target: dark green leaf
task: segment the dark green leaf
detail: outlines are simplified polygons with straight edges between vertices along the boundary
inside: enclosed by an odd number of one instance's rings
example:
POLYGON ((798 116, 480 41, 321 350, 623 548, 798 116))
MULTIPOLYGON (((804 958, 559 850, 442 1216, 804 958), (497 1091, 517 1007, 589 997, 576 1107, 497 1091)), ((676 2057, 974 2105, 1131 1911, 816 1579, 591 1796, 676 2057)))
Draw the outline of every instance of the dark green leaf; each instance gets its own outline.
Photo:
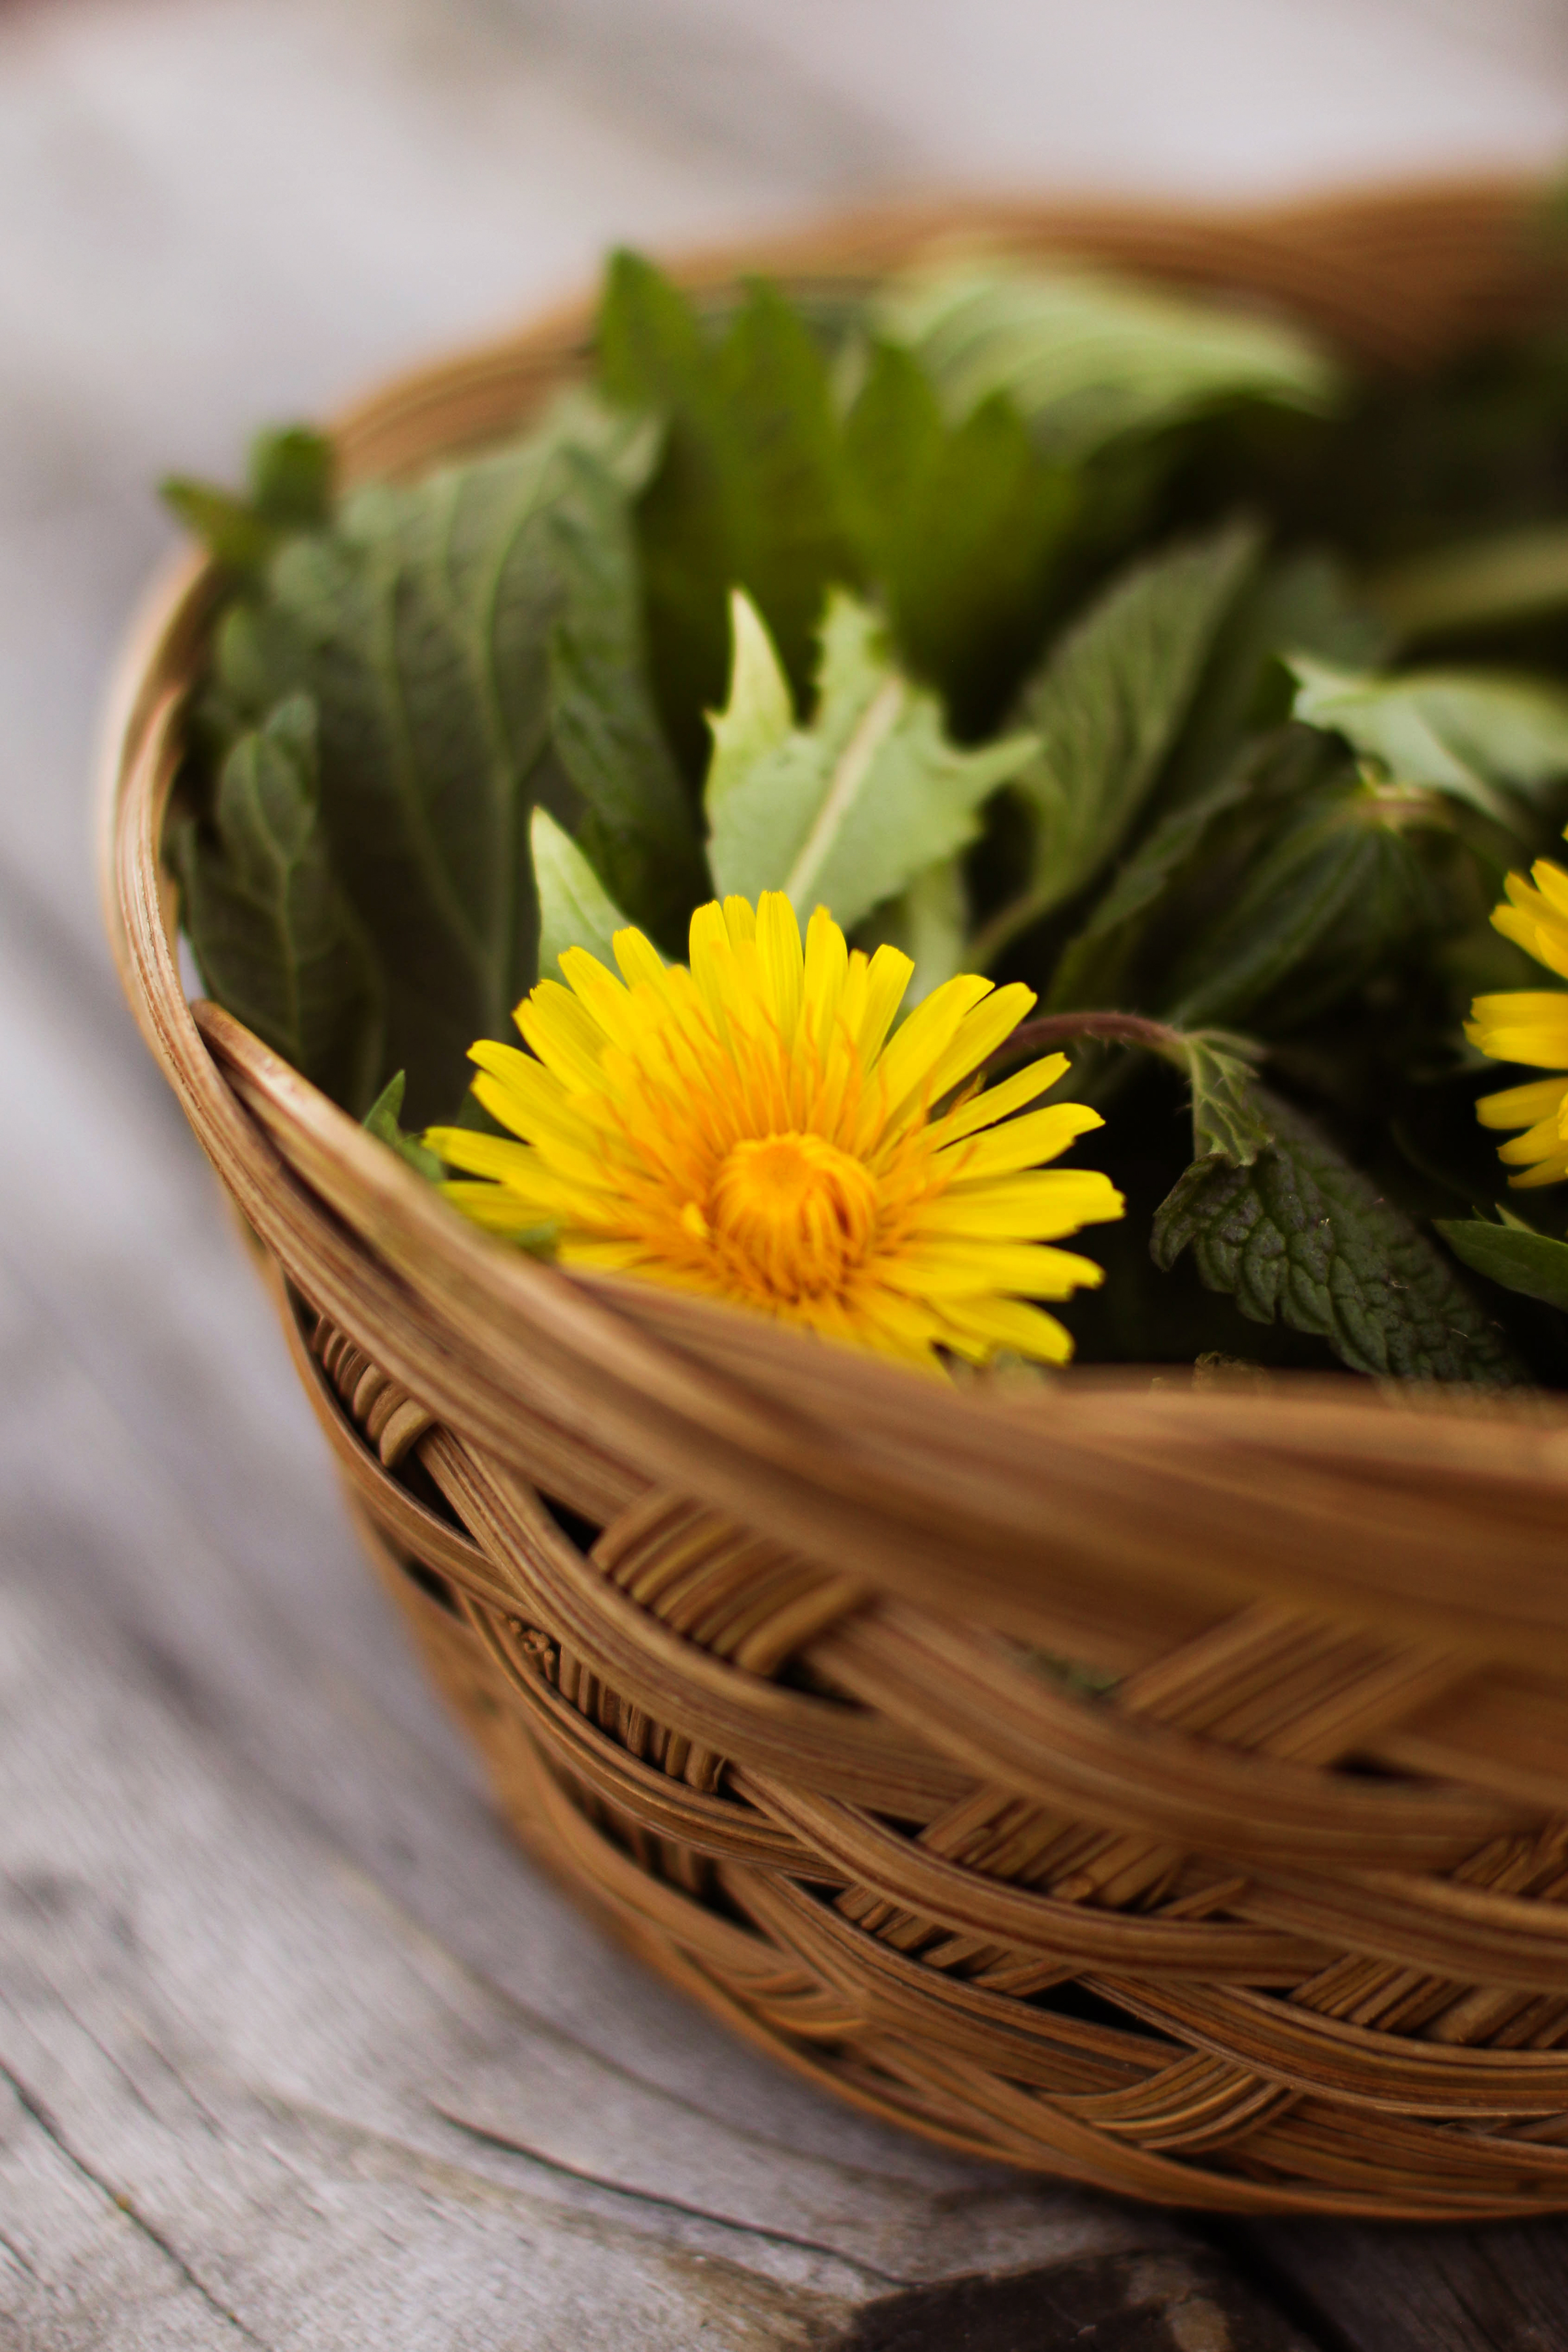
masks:
POLYGON ((187 477, 166 477, 160 486, 162 499, 177 520, 225 569, 239 573, 253 572, 262 565, 277 545, 277 531, 249 503, 221 488, 187 477))
POLYGON ((1031 922, 1076 896, 1117 852, 1142 813, 1183 723, 1218 627, 1256 561, 1257 537, 1249 528, 1228 527, 1205 539, 1182 543, 1136 563, 1111 583, 1055 648, 1019 701, 1017 719, 1040 736, 1042 751, 1016 782, 1035 820, 1031 870, 1023 894, 992 920, 976 949, 988 961, 1031 922))
POLYGON ((1076 508, 1071 477, 1041 461, 1015 407, 1001 394, 987 400, 956 428, 946 425, 934 389, 908 352, 880 344, 846 423, 846 443, 858 496, 868 571, 882 591, 896 639, 912 668, 942 690, 959 730, 984 722, 1010 689, 1040 635, 1047 583, 1076 508))
POLYGON ((181 883, 183 921, 209 992, 317 1086, 349 1108, 357 1110, 374 1088, 381 1051, 381 1007, 374 967, 363 934, 333 876, 317 788, 314 710, 308 698, 297 695, 280 705, 262 728, 245 736, 231 749, 219 775, 209 823, 185 818, 172 834, 171 849, 181 883))
POLYGON ((322 811, 335 865, 386 975, 386 1069, 404 1067, 415 1120, 452 1112, 463 1090, 466 1048, 477 1036, 508 1034, 508 1014, 534 980, 536 911, 529 848, 529 812, 536 797, 588 824, 631 913, 667 931, 684 892, 700 882, 689 828, 648 702, 637 583, 616 482, 580 444, 584 421, 574 415, 510 449, 440 470, 410 487, 374 486, 346 499, 331 530, 291 538, 268 568, 262 592, 231 614, 218 638, 219 683, 242 708, 303 683, 320 705, 322 811))
POLYGON ((1509 1224, 1476 1220, 1436 1221, 1436 1228, 1459 1259, 1474 1272, 1509 1290, 1568 1312, 1568 1243, 1509 1224))
POLYGON ((804 698, 811 672, 813 635, 829 583, 857 583, 861 572, 842 436, 834 410, 826 362, 804 323, 773 288, 752 285, 721 341, 710 344, 689 304, 649 263, 624 252, 612 262, 599 321, 600 375, 609 398, 662 416, 667 430, 660 466, 640 503, 637 519, 654 676, 668 728, 690 776, 700 775, 707 748, 702 714, 721 700, 725 686, 728 593, 737 584, 750 594, 769 625, 798 698, 804 698))
POLYGON ((363 1121, 368 1131, 383 1141, 420 1175, 432 1181, 438 1181, 442 1173, 442 1164, 437 1155, 416 1138, 402 1129, 400 1119, 405 1087, 405 1074, 400 1071, 389 1079, 363 1121))
POLYGON ((1275 1139, 1248 1167, 1235 1168, 1217 1157, 1200 1160, 1187 1171, 1156 1213, 1151 1244, 1155 1262, 1167 1271, 1189 1247, 1205 1285, 1235 1297, 1243 1315, 1266 1325, 1279 1318, 1299 1331, 1324 1338, 1352 1370, 1379 1376, 1510 1385, 1527 1377, 1502 1333, 1459 1281, 1446 1255, 1296 1110, 1259 1088, 1256 1101, 1275 1139))

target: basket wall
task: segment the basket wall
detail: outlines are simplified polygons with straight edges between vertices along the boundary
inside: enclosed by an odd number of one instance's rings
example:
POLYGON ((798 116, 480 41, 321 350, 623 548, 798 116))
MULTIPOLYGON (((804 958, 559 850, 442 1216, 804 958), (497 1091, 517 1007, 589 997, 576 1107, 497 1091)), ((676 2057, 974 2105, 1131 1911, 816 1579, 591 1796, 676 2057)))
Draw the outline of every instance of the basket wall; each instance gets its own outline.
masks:
MULTIPOLYGON (((214 583, 193 564, 157 591, 130 653, 109 736, 104 837, 108 916, 127 991, 147 1039, 253 1236, 373 1556, 521 1833, 657 1966, 750 2037, 859 2105, 962 2148, 1143 2197, 1222 2209, 1456 2217, 1568 2206, 1568 1409, 1377 1396, 1367 1384, 1288 1382, 1259 1397, 1079 1376, 1049 1393, 952 1392, 673 1293, 573 1278, 489 1243, 227 1015, 184 999, 157 843, 214 583), (1030 1652, 1078 1659, 1121 1680, 1099 1700, 1043 1670, 1030 1652)), ((1527 194, 1467 186, 1249 217, 1026 209, 865 219, 744 257, 802 278, 867 278, 952 229, 984 228, 1023 251, 1064 248, 1284 300, 1364 356, 1415 366, 1541 300, 1527 194)), ((350 472, 396 471, 510 428, 584 360, 583 312, 394 386, 342 425, 350 472)), ((718 285, 742 265, 722 256, 686 273, 718 285)))

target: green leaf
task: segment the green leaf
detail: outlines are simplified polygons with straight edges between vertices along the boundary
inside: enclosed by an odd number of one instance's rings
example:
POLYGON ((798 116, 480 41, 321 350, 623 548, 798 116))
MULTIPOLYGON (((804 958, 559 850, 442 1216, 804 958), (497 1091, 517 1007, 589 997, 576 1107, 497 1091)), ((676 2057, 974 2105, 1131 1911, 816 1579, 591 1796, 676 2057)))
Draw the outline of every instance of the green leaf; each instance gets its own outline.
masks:
POLYGON ((241 496, 187 477, 168 477, 161 486, 163 498, 173 513, 224 568, 241 575, 258 573, 285 538, 297 531, 323 526, 331 517, 335 475, 335 457, 330 442, 308 427, 297 426, 263 432, 253 441, 248 464, 248 496, 241 496))
MULTIPOLYGON (((1289 814, 1215 919, 1192 940, 1169 982, 1170 1019, 1181 1028, 1250 1017, 1322 951, 1350 911, 1355 909, 1369 953, 1395 939, 1420 901, 1421 879, 1400 824, 1389 824, 1376 792, 1353 781, 1343 778, 1289 814)), ((1362 978, 1365 959, 1343 962, 1339 976, 1347 988, 1362 978)))
POLYGON ((1040 737, 1039 753, 1019 775, 1016 787, 1035 819, 1031 869, 1026 890, 988 926, 977 950, 988 963, 1023 929, 1079 894, 1117 851, 1142 814, 1183 724, 1217 629, 1255 562, 1258 539, 1250 529, 1231 526, 1205 539, 1178 544, 1135 564, 1111 583, 1055 648, 1021 698, 1018 716, 1040 737))
POLYGON ((874 311, 883 334, 911 349, 941 390, 950 415, 962 420, 993 393, 1010 394, 1042 448, 1068 462, 1078 462, 1121 436, 1159 431, 1221 405, 1249 399, 1318 413, 1333 404, 1340 380, 1330 360, 1298 328, 1081 268, 1041 269, 994 261, 981 267, 944 266, 915 271, 887 290, 874 311))
POLYGON ((405 1072, 399 1071, 387 1082, 363 1121, 368 1131, 383 1141, 419 1174, 431 1181, 439 1181, 443 1165, 437 1155, 416 1137, 403 1130, 400 1120, 406 1082, 405 1072))
POLYGON ((1197 857, 1215 821, 1247 799, 1251 781, 1246 766, 1238 762, 1199 796, 1171 811, 1154 825, 1120 869, 1081 929, 1061 952, 1047 994, 1046 1010, 1055 1011, 1115 1002, 1126 962, 1144 918, 1197 857))
POLYGON ((955 856, 933 865, 915 878, 902 895, 874 912, 858 929, 856 942, 868 953, 883 943, 894 946, 910 958, 915 968, 903 1004, 908 1011, 951 979, 969 970, 969 916, 961 860, 955 856))
POLYGON ((1077 487, 1066 470, 1042 462, 1015 406, 1000 394, 984 401, 962 424, 948 425, 932 385, 908 352, 886 343, 874 349, 867 377, 845 420, 846 448, 859 501, 867 569, 880 588, 896 641, 915 673, 938 687, 962 730, 983 726, 1008 693, 1040 638, 1049 583, 1078 507, 1077 487))
POLYGON ((579 404, 523 442, 404 486, 374 485, 346 499, 330 530, 293 537, 279 551, 256 594, 232 611, 218 635, 218 684, 241 709, 265 707, 280 693, 305 685, 320 706, 322 814, 335 865, 385 975, 387 1070, 405 1068, 414 1120, 451 1114, 462 1094, 467 1047, 478 1036, 509 1034, 509 1013, 536 977, 536 903, 529 851, 529 806, 541 798, 583 832, 589 853, 633 915, 657 934, 676 929, 702 884, 700 856, 648 697, 637 584, 622 488, 605 462, 583 446, 585 414, 579 404))
POLYGON ((1568 526, 1557 521, 1439 548, 1375 573, 1363 583, 1368 600, 1403 640, 1527 620, 1568 607, 1568 526))
POLYGON ((1568 1243, 1512 1224, 1497 1224, 1479 1220, 1436 1220, 1436 1228, 1460 1261, 1474 1272, 1509 1290, 1568 1312, 1568 1243))
POLYGON ((725 708, 708 716, 713 744, 705 790, 705 809, 710 826, 725 801, 762 759, 779 751, 789 740, 795 727, 794 703, 788 682, 762 619, 747 595, 732 590, 730 604, 732 650, 730 697, 725 708))
POLYGON ((1194 1160, 1215 1159, 1233 1168, 1250 1168, 1275 1136, 1260 1103, 1254 1066, 1257 1049, 1249 1041, 1215 1031, 1183 1033, 1173 1043, 1169 1057, 1184 1068, 1190 1086, 1194 1160))
POLYGON ((171 832, 170 849, 182 888, 182 919, 205 984, 212 995, 324 1092, 353 1110, 367 1100, 375 1082, 382 1045, 381 1005, 374 964, 360 927, 335 879, 318 795, 314 709, 306 696, 294 696, 233 746, 220 770, 209 822, 185 817, 171 832))
POLYGON ((257 513, 280 530, 321 528, 331 520, 336 480, 336 457, 330 440, 306 425, 265 429, 253 439, 248 457, 247 475, 251 502, 257 513))
POLYGON ((826 362, 804 322, 773 287, 752 284, 721 340, 710 340, 686 299, 647 261, 624 252, 611 261, 598 325, 601 381, 609 398, 664 419, 663 457, 637 512, 653 671, 667 726, 689 772, 700 774, 706 751, 702 717, 724 694, 729 591, 738 584, 752 598, 775 640, 797 697, 803 696, 810 674, 813 637, 829 582, 856 583, 862 574, 847 469, 826 362))
POLYGON ((626 926, 627 919, 607 894, 582 849, 542 806, 533 811, 531 831, 532 859, 540 908, 538 959, 541 976, 556 978, 560 955, 568 947, 581 946, 614 971, 614 934, 626 926))
MULTIPOLYGON (((975 837, 981 803, 1019 770, 1035 748, 1032 738, 1019 736, 976 751, 961 751, 947 740, 936 698, 915 688, 888 661, 877 617, 842 591, 831 598, 822 632, 817 708, 809 730, 795 729, 739 773, 728 759, 710 810, 710 862, 716 887, 754 898, 763 889, 784 889, 803 920, 822 902, 846 929, 975 837)), ((735 682, 728 710, 746 709, 774 690, 765 683, 766 666, 776 661, 760 628, 737 635, 735 682)))
POLYGON ((1206 1287, 1234 1296, 1242 1314, 1261 1324, 1281 1319, 1298 1331, 1324 1338, 1352 1370, 1378 1376, 1510 1386, 1528 1378, 1501 1331, 1460 1282, 1447 1256, 1295 1109, 1258 1088, 1256 1101, 1274 1137, 1248 1166, 1232 1167, 1217 1156, 1200 1160, 1188 1169, 1155 1214, 1151 1247, 1156 1264, 1167 1271, 1187 1248, 1206 1287))
POLYGON ((1294 715, 1310 724, 1342 734, 1362 756, 1376 761, 1395 782, 1451 794, 1507 823, 1510 816, 1504 792, 1532 794, 1568 777, 1568 690, 1545 681, 1477 672, 1433 670, 1397 676, 1346 671, 1298 653, 1288 661, 1298 682, 1294 715))

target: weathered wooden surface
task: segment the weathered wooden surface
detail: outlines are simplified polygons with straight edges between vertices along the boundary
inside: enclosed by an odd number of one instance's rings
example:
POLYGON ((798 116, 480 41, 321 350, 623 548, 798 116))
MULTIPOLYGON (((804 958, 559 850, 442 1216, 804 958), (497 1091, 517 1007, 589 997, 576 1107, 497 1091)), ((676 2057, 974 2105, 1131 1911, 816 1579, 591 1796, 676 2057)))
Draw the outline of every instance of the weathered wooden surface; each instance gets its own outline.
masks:
POLYGON ((223 470, 258 418, 325 407, 385 367, 560 292, 613 236, 669 244, 921 177, 1227 183, 1568 148, 1568 75, 1552 1, 1494 0, 1483 24, 1447 0, 1296 4, 1019 9, 1008 0, 800 0, 787 12, 750 0, 87 0, 0 9, 0 2344, 47 2352, 267 2345, 339 2352, 583 2347, 1118 2347, 1118 2352, 1543 2352, 1568 2345, 1568 2231, 1419 2234, 1282 2226, 1212 2241, 1178 2222, 990 2175, 870 2127, 742 2051, 605 1945, 507 1843, 353 1548, 312 1424, 206 1174, 121 1013, 96 934, 82 781, 103 668, 135 583, 165 540, 144 484, 169 462, 223 470), (1354 97, 1371 66, 1402 110, 1354 97))

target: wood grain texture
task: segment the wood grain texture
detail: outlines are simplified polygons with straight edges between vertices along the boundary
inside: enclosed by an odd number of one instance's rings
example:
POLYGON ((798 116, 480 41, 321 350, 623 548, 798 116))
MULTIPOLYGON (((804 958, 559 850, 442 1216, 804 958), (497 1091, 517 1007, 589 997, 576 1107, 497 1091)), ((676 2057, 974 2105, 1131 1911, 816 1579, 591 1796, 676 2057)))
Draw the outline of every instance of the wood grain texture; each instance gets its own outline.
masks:
MULTIPOLYGON (((515 1853, 357 1556, 315 1428, 208 1175, 130 1029, 102 958, 86 866, 82 785, 98 687, 129 597, 167 537, 144 486, 170 462, 229 471, 244 432, 263 415, 316 411, 423 351, 529 309, 583 278, 612 235, 678 243, 919 178, 931 168, 926 95, 953 89, 947 41, 975 56, 973 10, 927 11, 891 81, 853 55, 876 9, 848 10, 832 58, 784 72, 798 27, 759 7, 493 7, 474 0, 127 0, 44 7, 21 1, 0 18, 0 1089, 10 1118, 0 1186, 0 2345, 24 2352, 170 2352, 260 2344, 330 2351, 836 2344, 911 2352, 1087 2342, 1121 2352, 1270 2352, 1326 2343, 1555 2352, 1561 2234, 1509 2232, 1528 2293, 1499 2295, 1497 2239, 1277 2231, 1269 2258, 1325 2319, 1285 2320, 1239 2240, 1221 2257, 1176 2227, 1077 2196, 1042 2195, 866 2126, 738 2048, 602 1938, 515 1853), (649 2130, 662 2149, 657 2173, 632 2160, 649 2130)), ((1060 121, 1100 139, 1110 180, 1161 152, 1137 107, 1096 100, 1092 71, 1053 76, 1060 121)), ((1465 88, 1472 28, 1451 51, 1400 1, 1420 89, 1465 88)), ((1326 159, 1286 104, 1263 168, 1300 175, 1326 159)), ((1508 115, 1522 71, 1503 60, 1485 101, 1533 138, 1552 72, 1508 115)), ((1019 113, 992 174, 1026 185, 1050 162, 1019 113)), ((1218 115, 1194 143, 1214 156, 1235 125, 1218 115)), ((1382 156, 1382 119, 1340 155, 1382 156)))

